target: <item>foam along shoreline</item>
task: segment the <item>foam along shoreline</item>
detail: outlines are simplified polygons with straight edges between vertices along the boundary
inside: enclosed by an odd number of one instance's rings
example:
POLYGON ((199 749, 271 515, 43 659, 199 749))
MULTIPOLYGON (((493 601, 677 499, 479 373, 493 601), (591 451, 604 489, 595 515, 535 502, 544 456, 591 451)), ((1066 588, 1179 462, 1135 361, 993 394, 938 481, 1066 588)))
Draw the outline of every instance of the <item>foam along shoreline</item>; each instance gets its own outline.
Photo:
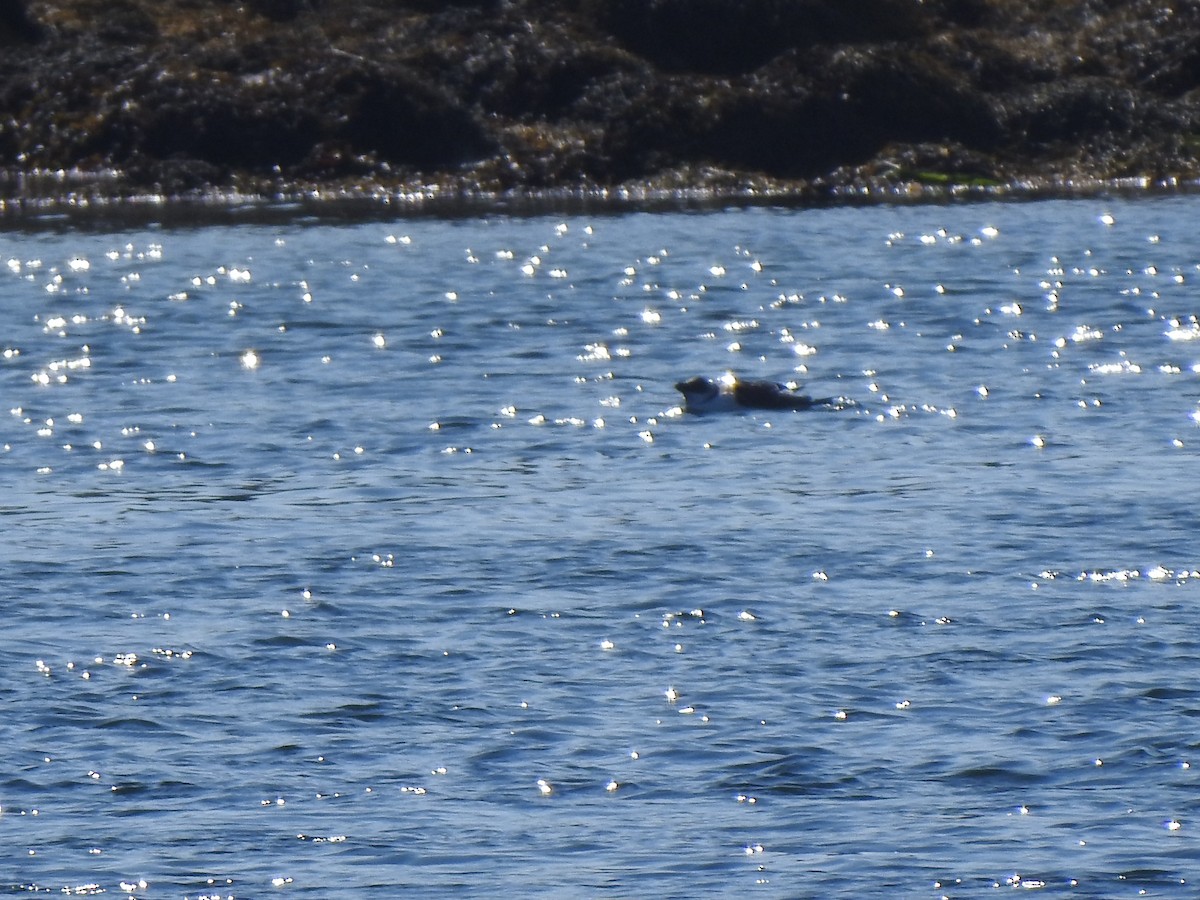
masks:
POLYGON ((488 192, 461 185, 423 185, 400 188, 378 185, 311 185, 257 193, 218 186, 181 195, 126 190, 118 177, 93 178, 87 173, 38 175, 22 182, 37 188, 24 196, 0 197, 0 228, 50 226, 70 222, 82 225, 105 223, 217 224, 311 221, 366 221, 392 218, 569 215, 612 215, 635 211, 652 212, 701 211, 757 207, 802 208, 995 201, 1031 202, 1042 200, 1105 197, 1137 198, 1200 194, 1200 179, 1155 181, 1143 177, 1120 179, 1046 179, 989 187, 884 183, 832 189, 818 193, 807 185, 752 185, 740 189, 646 185, 488 192))

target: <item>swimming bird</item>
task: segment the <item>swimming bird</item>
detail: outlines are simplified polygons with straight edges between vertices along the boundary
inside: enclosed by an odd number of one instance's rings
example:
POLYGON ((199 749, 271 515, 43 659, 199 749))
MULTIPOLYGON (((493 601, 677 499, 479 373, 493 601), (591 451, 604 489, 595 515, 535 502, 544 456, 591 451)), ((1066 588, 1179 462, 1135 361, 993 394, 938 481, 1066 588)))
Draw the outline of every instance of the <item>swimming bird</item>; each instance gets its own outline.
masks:
POLYGON ((787 385, 765 380, 742 380, 730 374, 716 381, 702 376, 696 376, 676 384, 675 388, 683 394, 686 412, 699 413, 750 409, 769 410, 803 410, 818 406, 832 405, 834 398, 814 398, 798 393, 787 385))

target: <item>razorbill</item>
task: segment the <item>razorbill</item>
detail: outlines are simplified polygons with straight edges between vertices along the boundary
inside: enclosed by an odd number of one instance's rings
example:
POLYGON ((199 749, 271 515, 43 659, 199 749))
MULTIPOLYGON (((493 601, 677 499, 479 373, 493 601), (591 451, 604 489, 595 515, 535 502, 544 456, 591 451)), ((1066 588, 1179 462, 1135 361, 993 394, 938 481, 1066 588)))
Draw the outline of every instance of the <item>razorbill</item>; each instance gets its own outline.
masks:
POLYGON ((759 380, 742 380, 731 374, 718 380, 697 376, 676 384, 675 388, 683 394, 685 410, 692 413, 699 413, 748 409, 771 410, 803 410, 818 406, 832 405, 834 398, 814 398, 798 393, 788 386, 771 381, 759 380))

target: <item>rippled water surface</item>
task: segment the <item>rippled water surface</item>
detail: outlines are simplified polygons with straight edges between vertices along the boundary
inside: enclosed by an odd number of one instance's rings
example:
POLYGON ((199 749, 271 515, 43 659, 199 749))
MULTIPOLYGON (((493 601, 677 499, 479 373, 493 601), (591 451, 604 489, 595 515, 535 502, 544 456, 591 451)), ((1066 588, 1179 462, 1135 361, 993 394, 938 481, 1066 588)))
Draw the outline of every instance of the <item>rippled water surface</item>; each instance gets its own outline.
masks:
POLYGON ((0 584, 4 603, 0 690, 0 890, 170 898, 430 894, 541 896, 978 896, 1017 886, 1082 897, 1190 896, 1200 875, 1200 559, 1196 477, 1200 444, 1200 201, 1176 199, 872 209, 290 225, 0 233, 0 584), (731 370, 845 398, 840 409, 702 416, 680 414, 674 381, 731 370))

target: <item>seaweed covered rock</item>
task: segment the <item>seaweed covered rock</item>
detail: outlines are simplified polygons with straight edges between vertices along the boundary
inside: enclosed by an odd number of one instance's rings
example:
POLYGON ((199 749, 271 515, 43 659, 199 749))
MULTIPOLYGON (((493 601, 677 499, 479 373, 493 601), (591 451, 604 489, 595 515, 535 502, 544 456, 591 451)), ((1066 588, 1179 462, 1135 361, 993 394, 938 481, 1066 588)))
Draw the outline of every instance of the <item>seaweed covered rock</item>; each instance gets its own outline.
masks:
POLYGON ((104 172, 106 190, 204 191, 210 188, 278 192, 330 185, 385 191, 432 184, 489 192, 573 190, 621 185, 769 186, 773 192, 906 181, 957 184, 1149 177, 1169 179, 1200 177, 1200 0, 864 0, 851 4, 820 0, 355 0, 0 0, 0 194, 30 171, 104 172))
POLYGON ((436 169, 486 157, 496 149, 485 128, 454 98, 400 64, 380 64, 331 50, 309 53, 303 65, 295 64, 285 43, 274 40, 240 47, 241 52, 197 48, 189 60, 126 50, 116 56, 86 58, 49 71, 27 91, 22 117, 12 127, 36 134, 28 159, 41 167, 52 168, 92 161, 160 179, 173 168, 227 180, 235 173, 333 176, 372 169, 381 164, 436 169), (107 76, 115 62, 124 77, 114 83, 107 76))

